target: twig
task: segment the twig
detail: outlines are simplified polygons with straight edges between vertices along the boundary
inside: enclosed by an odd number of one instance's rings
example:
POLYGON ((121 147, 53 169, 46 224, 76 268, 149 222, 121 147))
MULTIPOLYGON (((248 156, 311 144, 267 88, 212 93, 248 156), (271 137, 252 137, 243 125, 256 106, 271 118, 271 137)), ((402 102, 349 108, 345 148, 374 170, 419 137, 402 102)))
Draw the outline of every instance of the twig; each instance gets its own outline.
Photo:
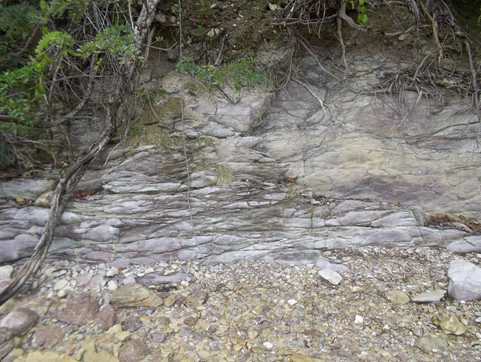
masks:
POLYGON ((326 69, 321 63, 318 57, 317 56, 310 48, 307 44, 303 37, 299 34, 297 34, 296 37, 300 43, 316 61, 320 69, 327 74, 335 79, 339 81, 340 79, 326 69))
POLYGON ((72 118, 76 116, 78 112, 80 112, 90 98, 92 92, 93 84, 96 75, 95 68, 95 64, 97 60, 97 54, 92 54, 90 65, 89 80, 86 91, 83 97, 77 106, 70 112, 66 115, 62 117, 53 124, 55 125, 59 125, 72 118))
POLYGON ((429 11, 423 1, 425 0, 420 0, 419 3, 423 12, 430 21, 432 26, 433 37, 437 48, 438 50, 438 64, 441 63, 443 56, 443 49, 440 42, 439 37, 438 23, 437 22, 436 17, 433 13, 433 17, 429 12, 429 11))
POLYGON ((345 0, 341 0, 341 3, 339 11, 337 16, 346 22, 348 25, 356 30, 362 31, 366 31, 366 28, 363 27, 355 23, 355 21, 350 17, 346 14, 346 5, 345 0))
MULTIPOLYGON (((186 145, 186 140, 185 133, 182 133, 183 137, 183 151, 184 155, 185 163, 187 178, 187 201, 190 217, 191 226, 193 229, 193 216, 191 202, 191 182, 192 184, 191 174, 189 166, 189 162, 186 145)), ((184 102, 182 98, 180 103, 181 109, 181 118, 180 120, 183 124, 184 120, 184 102)))
POLYGON ((342 20, 343 18, 341 14, 343 13, 345 16, 345 10, 346 6, 344 0, 341 0, 341 3, 337 18, 336 20, 337 24, 337 29, 338 39, 341 46, 342 58, 345 69, 346 70, 348 70, 348 66, 346 58, 346 49, 345 44, 343 39, 342 28, 342 20))
POLYGON ((479 121, 481 122, 481 112, 479 102, 479 90, 477 82, 477 74, 475 69, 475 65, 473 59, 471 49, 471 47, 468 40, 466 39, 464 43, 466 47, 470 68, 472 81, 473 93, 475 111, 477 115, 479 121))
POLYGON ((307 84, 297 79, 291 79, 295 82, 299 84, 305 88, 319 103, 324 113, 326 112, 326 106, 325 108, 324 102, 307 84))
POLYGON ((178 0, 179 12, 179 59, 182 59, 183 51, 183 35, 182 20, 183 22, 182 15, 182 11, 183 13, 182 6, 182 0, 178 0))

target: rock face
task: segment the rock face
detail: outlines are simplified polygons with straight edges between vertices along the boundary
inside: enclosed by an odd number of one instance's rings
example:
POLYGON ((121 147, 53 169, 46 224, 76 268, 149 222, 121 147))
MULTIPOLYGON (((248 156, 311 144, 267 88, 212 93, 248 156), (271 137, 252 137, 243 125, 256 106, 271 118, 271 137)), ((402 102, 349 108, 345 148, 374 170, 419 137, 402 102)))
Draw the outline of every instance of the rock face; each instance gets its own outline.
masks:
MULTIPOLYGON (((146 138, 143 146, 112 152, 104 168, 90 171, 78 189, 96 193, 70 203, 57 230, 51 253, 60 257, 73 257, 92 262, 149 263, 176 259, 199 259, 209 262, 230 261, 251 258, 297 263, 318 263, 321 249, 371 245, 388 246, 442 246, 472 251, 481 250, 481 236, 471 234, 466 228, 451 226, 441 230, 425 224, 425 212, 461 213, 478 219, 481 215, 481 201, 479 164, 481 156, 476 151, 476 139, 471 136, 480 130, 474 114, 467 111, 470 105, 459 99, 447 99, 442 107, 407 92, 401 108, 397 96, 372 95, 371 90, 379 85, 384 75, 398 68, 385 59, 360 57, 352 63, 353 78, 342 85, 319 70, 314 60, 308 58, 300 65, 304 74, 302 83, 292 82, 277 95, 261 90, 241 93, 239 103, 233 104, 216 94, 197 94, 190 78, 172 73, 150 88, 162 87, 167 95, 158 101, 161 120, 153 125, 141 125, 146 138), (158 125, 160 121, 172 133, 160 135, 158 125), (179 104, 184 118, 179 122, 179 104)), ((0 205, 0 263, 7 263, 30 255, 48 216, 48 209, 31 206, 19 208, 7 200, 17 197, 33 197, 47 190, 49 183, 29 183, 2 183, 4 200, 0 205)))
POLYGON ((481 268, 472 263, 462 260, 456 260, 450 263, 448 273, 449 283, 448 292, 451 297, 458 300, 465 300, 465 301, 481 299, 481 268))

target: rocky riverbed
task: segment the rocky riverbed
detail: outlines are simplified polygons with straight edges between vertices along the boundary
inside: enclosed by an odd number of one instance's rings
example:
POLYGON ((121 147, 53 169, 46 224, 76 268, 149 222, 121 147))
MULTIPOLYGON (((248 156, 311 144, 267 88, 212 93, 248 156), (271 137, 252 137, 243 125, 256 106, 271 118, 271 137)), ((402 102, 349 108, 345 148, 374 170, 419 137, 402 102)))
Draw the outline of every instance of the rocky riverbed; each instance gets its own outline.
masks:
MULTIPOLYGON (((0 310, 0 326, 1 330, 0 351, 4 361, 78 361, 90 362, 113 361, 127 362, 142 361, 466 361, 481 360, 481 309, 479 303, 453 299, 448 293, 455 281, 458 287, 473 291, 474 286, 465 279, 448 280, 448 271, 460 258, 446 251, 423 248, 389 249, 368 247, 361 250, 323 251, 324 266, 290 263, 267 263, 263 261, 248 261, 226 264, 207 265, 196 262, 176 262, 118 268, 103 264, 87 266, 69 262, 52 261, 41 272, 37 289, 8 302, 0 310)), ((479 263, 481 255, 473 255, 463 261, 479 263)))

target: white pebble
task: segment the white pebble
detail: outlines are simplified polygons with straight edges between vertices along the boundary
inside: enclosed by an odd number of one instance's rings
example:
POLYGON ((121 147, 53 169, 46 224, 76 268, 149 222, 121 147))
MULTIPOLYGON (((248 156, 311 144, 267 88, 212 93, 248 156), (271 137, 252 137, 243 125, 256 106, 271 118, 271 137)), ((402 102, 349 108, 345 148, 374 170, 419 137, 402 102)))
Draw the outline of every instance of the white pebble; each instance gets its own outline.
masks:
POLYGON ((267 341, 263 343, 263 345, 266 349, 270 350, 274 347, 272 343, 267 341))
POLYGON ((107 289, 113 291, 117 289, 118 289, 118 283, 114 280, 110 280, 107 284, 107 289))
POLYGON ((356 315, 355 318, 354 323, 357 324, 362 324, 364 321, 363 317, 359 315, 356 315))
POLYGON ((287 302, 288 304, 292 306, 296 304, 297 304, 297 300, 293 299, 289 299, 287 302))

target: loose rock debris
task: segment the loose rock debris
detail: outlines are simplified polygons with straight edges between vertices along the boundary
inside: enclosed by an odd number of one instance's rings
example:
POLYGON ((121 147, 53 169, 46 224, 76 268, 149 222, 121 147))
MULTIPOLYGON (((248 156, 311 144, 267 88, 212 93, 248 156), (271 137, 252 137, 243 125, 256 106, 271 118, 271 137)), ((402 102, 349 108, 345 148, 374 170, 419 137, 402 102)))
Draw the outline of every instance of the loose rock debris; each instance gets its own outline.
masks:
MULTIPOLYGON (((209 264, 175 262, 145 266, 136 265, 120 268, 109 265, 88 265, 55 261, 42 271, 37 290, 10 301, 0 308, 0 350, 3 361, 317 361, 481 361, 481 305, 477 302, 457 301, 446 295, 449 281, 447 272, 451 262, 459 263, 460 257, 443 250, 424 248, 386 249, 369 247, 358 250, 325 251, 322 256, 347 268, 338 274, 342 278, 337 285, 325 280, 321 268, 313 265, 294 265, 249 261, 226 264, 209 264), (165 288, 165 280, 171 281, 170 288, 165 288)), ((462 257, 476 266, 481 262, 481 254, 462 257)))

